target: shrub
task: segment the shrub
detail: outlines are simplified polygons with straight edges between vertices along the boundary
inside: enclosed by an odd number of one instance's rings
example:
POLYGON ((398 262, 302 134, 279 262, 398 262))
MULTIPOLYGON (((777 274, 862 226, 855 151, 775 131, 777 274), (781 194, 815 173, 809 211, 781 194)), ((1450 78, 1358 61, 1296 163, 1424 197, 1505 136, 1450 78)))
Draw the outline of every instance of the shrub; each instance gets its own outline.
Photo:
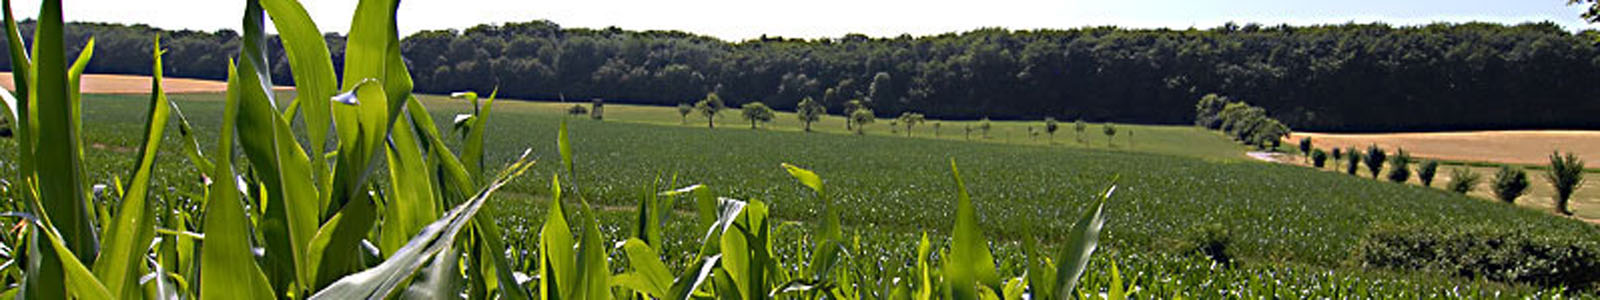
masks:
POLYGON ((1198 101, 1195 106, 1196 113, 1195 124, 1197 126, 1210 129, 1218 129, 1221 125, 1221 120, 1219 115, 1223 109, 1230 101, 1227 97, 1214 94, 1207 94, 1198 101))
POLYGON ((1180 246, 1180 252, 1202 255, 1214 262, 1227 266, 1232 265, 1232 256, 1229 252, 1229 247, 1232 242, 1230 229, 1222 225, 1213 223, 1193 227, 1180 246))
POLYGON ((1346 172, 1350 175, 1357 175, 1362 157, 1361 153, 1352 146, 1346 155, 1347 157, 1346 163, 1347 161, 1346 172))
POLYGON ((1411 158, 1403 149, 1398 149, 1394 158, 1390 160, 1391 169, 1388 175, 1388 180, 1395 182, 1403 183, 1410 179, 1411 173, 1409 166, 1411 158))
POLYGON ((1551 167, 1546 171, 1545 176, 1557 192, 1555 209, 1559 214, 1570 215, 1573 213, 1567 207, 1572 193, 1584 183, 1584 162, 1573 153, 1562 154, 1554 151, 1549 157, 1551 167))
POLYGON ((1496 198, 1508 203, 1514 203, 1515 199, 1525 194, 1529 183, 1526 172, 1519 168, 1508 166, 1502 166, 1497 173, 1492 184, 1492 190, 1496 198))
POLYGON ((579 104, 574 104, 566 110, 569 115, 579 116, 589 114, 589 109, 579 104))
POLYGON ((1327 153, 1321 149, 1314 149, 1309 153, 1311 153, 1310 157, 1314 166, 1318 168, 1323 168, 1328 158, 1327 153))
POLYGON ((1310 159, 1310 154, 1313 147, 1311 137, 1304 137, 1299 140, 1298 146, 1300 151, 1304 156, 1305 154, 1307 159, 1310 159))
POLYGON ((693 112, 694 108, 693 106, 687 103, 679 103, 677 106, 677 110, 680 115, 681 124, 687 124, 687 115, 693 112))
POLYGON ((1439 163, 1434 160, 1427 160, 1418 165, 1417 176, 1423 186, 1430 187, 1436 174, 1439 163))
POLYGON ((1374 144, 1369 146, 1365 156, 1365 161, 1373 179, 1377 179, 1380 175, 1387 158, 1387 156, 1383 149, 1380 148, 1374 144))
POLYGON ((1523 230, 1484 226, 1459 227, 1414 225, 1379 225, 1369 232, 1359 244, 1357 256, 1362 265, 1408 270, 1419 270, 1442 273, 1467 278, 1484 278, 1496 281, 1532 284, 1544 287, 1564 287, 1580 290, 1594 287, 1600 280, 1600 243, 1578 237, 1559 235, 1537 235, 1523 230))
POLYGON ((1472 171, 1468 168, 1464 167, 1452 168, 1451 181, 1448 186, 1448 190, 1461 194, 1466 194, 1474 190, 1481 180, 1481 175, 1472 171))
POLYGON ((1336 161, 1342 159, 1343 157, 1343 152, 1341 148, 1335 147, 1332 151, 1332 159, 1336 161))

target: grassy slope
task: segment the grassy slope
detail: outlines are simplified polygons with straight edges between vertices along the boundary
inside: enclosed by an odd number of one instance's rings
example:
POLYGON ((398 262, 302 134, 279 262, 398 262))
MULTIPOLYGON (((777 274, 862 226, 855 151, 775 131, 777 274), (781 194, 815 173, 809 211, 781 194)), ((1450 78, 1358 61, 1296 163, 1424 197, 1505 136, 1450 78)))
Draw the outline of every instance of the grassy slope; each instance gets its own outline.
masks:
MULTIPOLYGON (((916 231, 945 232, 951 225, 954 203, 947 159, 958 159, 978 206, 984 226, 992 239, 1013 240, 1025 225, 1037 226, 1045 239, 1057 240, 1086 202, 1116 174, 1122 174, 1119 192, 1108 209, 1111 219, 1104 239, 1114 251, 1126 254, 1171 249, 1191 226, 1215 222, 1233 228, 1236 254, 1251 262, 1308 266, 1312 269, 1342 269, 1363 232, 1375 224, 1413 222, 1443 226, 1497 224, 1552 234, 1600 237, 1600 228, 1532 211, 1422 188, 1378 183, 1333 173, 1218 156, 1211 159, 1063 146, 1023 146, 913 138, 759 131, 733 125, 713 130, 691 126, 662 126, 625 122, 572 121, 580 178, 591 201, 617 214, 607 218, 608 238, 622 237, 631 225, 625 211, 652 178, 677 175, 679 183, 708 183, 731 197, 768 200, 778 218, 801 222, 794 228, 804 228, 821 208, 777 166, 784 161, 818 170, 844 206, 843 219, 853 232, 865 235, 867 244, 878 244, 903 258, 916 231)), ((525 238, 543 217, 538 205, 554 169, 554 126, 565 117, 556 105, 500 102, 491 118, 490 164, 501 163, 530 146, 545 162, 510 188, 495 210, 510 231, 525 238)), ((134 145, 145 101, 142 96, 86 96, 86 137, 99 147, 90 151, 91 176, 100 182, 127 171, 127 152, 134 145)), ((194 172, 183 159, 174 133, 165 142, 156 184, 177 187, 168 197, 198 189, 194 172)), ((204 139, 212 137, 221 106, 217 95, 174 95, 204 139)), ((642 123, 678 123, 670 108, 611 107, 607 111, 616 120, 637 112, 642 123), (667 117, 643 117, 666 111, 667 117)), ((439 121, 471 109, 461 103, 425 97, 439 121)), ((1135 150, 1196 155, 1189 144, 1146 143, 1141 138, 1135 150)), ((1142 137, 1158 140, 1161 128, 1135 127, 1142 137)), ((1013 243, 998 243, 1002 256, 1014 260, 1013 243)), ((834 118, 820 127, 836 131, 843 127, 834 118)), ((998 128, 1016 128, 1027 125, 999 123, 998 128)), ((1171 134, 1174 141, 1200 139, 1171 134)))

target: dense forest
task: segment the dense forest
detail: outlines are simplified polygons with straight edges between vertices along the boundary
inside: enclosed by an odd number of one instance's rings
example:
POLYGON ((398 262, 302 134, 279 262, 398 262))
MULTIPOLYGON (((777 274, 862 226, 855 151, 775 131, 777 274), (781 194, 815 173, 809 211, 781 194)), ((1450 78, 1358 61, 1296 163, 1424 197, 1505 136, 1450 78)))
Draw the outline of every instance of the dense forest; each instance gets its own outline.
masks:
MULTIPOLYGON (((732 106, 759 100, 776 109, 792 110, 803 97, 815 97, 837 115, 848 100, 864 100, 876 113, 890 117, 909 110, 944 119, 1040 119, 1046 117, 1134 123, 1193 124, 1196 100, 1212 92, 1258 106, 1297 130, 1370 131, 1541 128, 1600 128, 1600 83, 1600 32, 1572 32, 1550 23, 1507 25, 1480 23, 1397 26, 1369 24, 1310 26, 1225 25, 1218 28, 1177 30, 1100 27, 1060 30, 1011 30, 992 28, 930 36, 877 38, 860 35, 808 40, 767 37, 734 43, 678 31, 564 28, 546 20, 452 30, 423 31, 404 38, 401 46, 420 92, 443 93, 459 90, 487 91, 499 86, 502 97, 580 101, 603 97, 607 102, 670 105, 693 102, 714 91, 732 106)), ((140 25, 77 23, 68 25, 68 45, 80 48, 92 35, 97 43, 89 73, 148 74, 151 38, 159 31, 165 38, 167 76, 222 79, 240 40, 237 31, 167 31, 140 25)), ((276 82, 293 84, 282 50, 274 37, 269 50, 276 82)), ((328 34, 336 62, 342 61, 343 36, 328 34)), ((31 32, 31 21, 23 24, 25 37, 31 32)))

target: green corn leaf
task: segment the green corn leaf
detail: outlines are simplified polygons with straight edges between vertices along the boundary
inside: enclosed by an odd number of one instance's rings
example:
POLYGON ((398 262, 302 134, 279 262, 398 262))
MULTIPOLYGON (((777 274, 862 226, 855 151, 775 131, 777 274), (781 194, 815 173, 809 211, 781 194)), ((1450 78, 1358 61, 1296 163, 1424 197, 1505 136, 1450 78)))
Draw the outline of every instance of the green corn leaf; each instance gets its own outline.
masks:
POLYGON ((1092 207, 1085 211, 1083 215, 1078 219, 1068 237, 1068 244, 1058 252, 1056 260, 1059 265, 1055 272, 1056 290, 1055 294, 1059 296, 1070 295, 1076 291, 1078 280, 1088 265, 1090 257, 1097 247, 1099 234, 1105 222, 1105 216, 1103 212, 1105 204, 1116 189, 1114 178, 1112 186, 1105 191, 1092 207))
POLYGON ((329 211, 336 211, 337 223, 330 219, 319 228, 313 238, 308 261, 315 263, 313 288, 324 286, 333 280, 356 271, 353 261, 359 257, 359 243, 369 232, 377 219, 376 205, 366 192, 367 177, 375 166, 371 161, 372 148, 379 144, 387 134, 386 111, 384 87, 369 80, 354 86, 354 105, 339 104, 334 108, 341 144, 332 190, 329 211))
POLYGON ((61 0, 43 1, 33 43, 37 68, 32 68, 31 101, 38 105, 33 127, 37 132, 35 167, 38 193, 47 217, 57 228, 66 244, 79 261, 92 264, 98 247, 94 231, 90 223, 92 218, 85 196, 87 186, 82 173, 81 145, 76 135, 66 67, 61 6, 61 0))
POLYGON ((720 265, 721 259, 721 255, 713 255, 696 260, 694 264, 682 271, 675 281, 670 292, 670 296, 663 299, 671 299, 686 300, 691 299, 692 293, 713 276, 714 272, 720 265))
MULTIPOLYGON (((206 203, 204 227, 208 236, 201 249, 201 269, 200 294, 202 298, 223 299, 274 299, 274 294, 265 275, 256 263, 250 244, 249 220, 246 216, 236 188, 230 155, 219 155, 215 162, 215 169, 211 172, 213 180, 206 203)), ((215 153, 231 153, 235 126, 235 117, 238 113, 243 89, 238 78, 237 70, 230 64, 229 71, 230 79, 218 147, 215 153)))
MULTIPOLYGON (((80 94, 81 78, 94 52, 95 39, 91 37, 74 62, 70 67, 68 71, 68 94, 71 101, 72 122, 74 126, 73 133, 79 135, 73 138, 81 141, 82 123, 81 92, 80 94)), ((79 156, 82 156, 82 149, 80 148, 79 156)))
POLYGON ((161 86, 162 70, 160 41, 158 36, 154 41, 151 95, 143 145, 139 148, 138 163, 133 171, 132 180, 119 208, 114 222, 108 224, 102 236, 104 248, 100 252, 93 270, 96 276, 116 298, 132 298, 140 293, 138 280, 142 273, 143 257, 154 237, 155 219, 154 203, 147 200, 155 161, 170 112, 170 106, 161 86))
MULTIPOLYGON (((377 266, 342 278, 309 298, 313 299, 386 299, 392 297, 400 289, 440 252, 452 247, 461 231, 468 226, 492 194, 503 186, 521 175, 534 164, 529 160, 528 154, 524 154, 519 160, 508 167, 508 172, 504 173, 470 200, 452 209, 441 218, 433 222, 392 256, 377 266)), ((433 263, 455 263, 446 261, 436 261, 433 263)), ((444 291, 434 291, 438 294, 444 291)))
MULTIPOLYGON (((297 98, 295 102, 300 104, 307 130, 308 141, 314 154, 324 151, 324 143, 331 125, 330 99, 333 95, 337 84, 330 54, 321 30, 316 26, 305 9, 296 0, 260 0, 260 4, 272 19, 279 34, 293 74, 297 98)), ((317 174, 325 174, 327 166, 322 159, 312 161, 317 174)))
POLYGON ((559 126, 558 139, 558 150, 562 160, 564 168, 569 176, 574 176, 574 168, 572 158, 573 154, 569 139, 568 128, 566 120, 562 120, 559 126))
POLYGON ((474 217, 473 225, 485 248, 493 252, 483 255, 492 265, 494 277, 497 281, 490 282, 492 291, 498 291, 503 299, 531 299, 526 290, 517 282, 511 265, 503 253, 507 248, 499 233, 503 232, 488 216, 479 215, 474 217))
POLYGON ((3 7, 4 36, 7 41, 11 69, 13 74, 15 96, 20 98, 12 105, 15 137, 18 141, 18 158, 19 172, 22 177, 20 184, 24 185, 26 189, 31 189, 35 164, 33 136, 37 128, 31 125, 33 121, 34 106, 30 102, 33 98, 33 90, 30 86, 33 76, 32 63, 24 46, 17 22, 12 13, 10 0, 4 0, 0 2, 3 7))
POLYGON ((546 220, 540 232, 539 252, 542 257, 540 283, 541 299, 547 299, 558 298, 570 294, 576 282, 576 269, 573 250, 574 241, 561 204, 561 192, 559 175, 552 175, 552 193, 549 204, 546 220))
POLYGON ((632 272, 619 276, 615 280, 618 285, 625 286, 658 298, 669 298, 674 278, 655 250, 641 239, 633 238, 624 242, 623 249, 629 260, 632 272))
POLYGON ((926 232, 923 232, 917 250, 917 266, 919 274, 920 282, 914 295, 915 299, 920 300, 927 300, 932 299, 933 295, 932 269, 928 261, 931 254, 931 243, 926 232))
MULTIPOLYGON (((469 130, 461 152, 461 159, 467 170, 474 180, 474 182, 481 182, 484 170, 484 136, 487 129, 487 124, 492 106, 498 92, 497 87, 483 104, 480 111, 476 112, 469 130)), ((476 103, 476 98, 472 100, 476 103)))
POLYGON ((580 225, 582 230, 577 248, 577 256, 576 285, 572 293, 564 298, 573 299, 611 299, 609 278, 611 273, 607 261, 607 248, 602 241, 598 224, 595 220, 595 213, 587 203, 582 203, 582 213, 580 217, 580 225))
POLYGON ((994 264, 994 259, 983 236, 982 231, 978 224, 976 209, 961 178, 955 162, 952 158, 951 163, 952 173, 957 189, 958 202, 955 226, 953 230, 954 241, 951 247, 951 261, 953 265, 949 265, 945 268, 946 280, 950 281, 956 299, 976 299, 980 296, 978 284, 994 291, 1002 291, 994 264))
POLYGON ((466 194, 475 189, 473 184, 463 165, 455 155, 449 151, 431 117, 424 106, 414 97, 407 97, 407 110, 412 120, 415 130, 421 134, 421 138, 425 141, 429 152, 429 165, 438 166, 440 175, 439 181, 443 190, 445 203, 452 203, 456 201, 465 200, 466 194))
POLYGON ((379 248, 383 254, 388 255, 401 248, 407 240, 430 222, 438 218, 437 214, 439 209, 436 205, 433 176, 423 159, 423 154, 410 122, 410 118, 398 118, 396 127, 402 129, 392 131, 387 152, 390 186, 389 200, 384 209, 384 225, 380 229, 379 248))
MULTIPOLYGON (((64 284, 68 295, 74 298, 81 299, 109 300, 115 299, 111 293, 82 262, 77 260, 60 235, 52 229, 51 224, 47 220, 43 222, 34 222, 33 224, 47 239, 50 244, 52 251, 48 256, 59 259, 49 259, 60 263, 55 266, 44 266, 48 268, 55 267, 57 271, 64 272, 63 282, 57 284, 64 284)), ((36 246, 30 246, 30 253, 40 253, 36 246)), ((37 242, 38 238, 31 238, 29 244, 37 242)))
POLYGON ((208 172, 213 169, 213 163, 205 157, 202 148, 195 135, 195 132, 176 102, 168 102, 171 107, 171 111, 173 116, 177 117, 178 127, 180 135, 183 139, 181 148, 194 166, 203 173, 208 172))

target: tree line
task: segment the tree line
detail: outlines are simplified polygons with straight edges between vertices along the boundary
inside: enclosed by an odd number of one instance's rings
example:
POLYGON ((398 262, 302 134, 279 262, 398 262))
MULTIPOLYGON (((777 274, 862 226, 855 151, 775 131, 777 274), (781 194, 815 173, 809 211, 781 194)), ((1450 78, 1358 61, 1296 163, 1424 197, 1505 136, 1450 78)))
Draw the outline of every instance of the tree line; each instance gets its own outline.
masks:
MULTIPOLYGON (((546 20, 423 32, 407 36, 400 44, 420 93, 499 89, 506 98, 602 100, 618 103, 669 105, 695 102, 717 92, 731 107, 758 101, 774 109, 793 110, 808 96, 832 114, 848 115, 863 108, 885 118, 913 111, 938 119, 1037 119, 1045 117, 1156 124, 1193 124, 1193 99, 1212 92, 1257 105, 1291 128, 1315 131, 1371 131, 1539 128, 1600 128, 1589 116, 1600 114, 1600 85, 1592 84, 1600 75, 1597 31, 1570 32, 1550 22, 1510 25, 1475 23, 1404 26, 1353 24, 1306 26, 1230 24, 1208 29, 1133 29, 1098 27, 1058 30, 1012 30, 993 28, 928 36, 871 37, 855 34, 818 40, 770 37, 734 42, 677 31, 565 28, 546 20)), ((92 35, 98 44, 90 73, 147 74, 150 59, 143 51, 158 32, 167 39, 167 76, 223 79, 227 59, 237 51, 238 32, 169 31, 142 25, 73 23, 66 27, 69 51, 77 52, 92 35)), ((277 84, 293 84, 278 37, 269 38, 268 52, 277 84)), ((337 63, 342 61, 344 37, 329 33, 326 38, 337 63)), ((22 23, 23 37, 32 34, 32 21, 22 23)))

